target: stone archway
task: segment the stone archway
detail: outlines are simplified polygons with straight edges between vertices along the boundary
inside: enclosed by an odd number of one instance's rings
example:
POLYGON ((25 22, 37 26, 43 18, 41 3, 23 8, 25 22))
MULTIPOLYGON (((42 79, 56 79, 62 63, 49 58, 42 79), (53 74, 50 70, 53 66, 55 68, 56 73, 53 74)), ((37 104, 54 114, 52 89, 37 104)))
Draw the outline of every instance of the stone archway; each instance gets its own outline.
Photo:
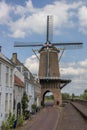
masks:
POLYGON ((48 90, 43 94, 43 102, 45 106, 53 106, 54 104, 54 96, 52 92, 48 90), (52 95, 52 96, 51 97, 51 95, 52 95), (53 98, 52 99, 52 97, 53 97, 53 98))
POLYGON ((41 97, 43 104, 44 102, 44 95, 48 92, 52 92, 54 97, 54 105, 61 105, 62 103, 62 98, 60 89, 56 88, 58 89, 54 88, 45 88, 43 89, 42 87, 41 93, 41 97))

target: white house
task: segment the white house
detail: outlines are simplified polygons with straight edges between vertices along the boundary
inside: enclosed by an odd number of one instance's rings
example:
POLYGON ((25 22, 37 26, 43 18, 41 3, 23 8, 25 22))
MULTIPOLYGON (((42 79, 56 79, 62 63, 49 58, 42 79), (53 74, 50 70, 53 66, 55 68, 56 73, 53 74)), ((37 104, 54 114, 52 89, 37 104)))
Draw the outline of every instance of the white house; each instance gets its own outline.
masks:
POLYGON ((19 70, 15 68, 14 73, 14 84, 13 97, 13 110, 16 118, 18 115, 19 114, 23 113, 22 112, 22 106, 21 101, 23 96, 24 90, 25 92, 24 80, 24 76, 21 72, 17 71, 19 70))
POLYGON ((2 122, 6 120, 8 116, 8 115, 10 112, 13 113, 13 94, 14 80, 14 75, 13 70, 14 72, 14 67, 13 63, 0 52, 0 127, 2 123, 2 122))
POLYGON ((25 90, 27 94, 29 99, 28 108, 29 111, 32 111, 32 107, 31 109, 32 104, 36 104, 38 107, 40 104, 40 99, 39 101, 41 94, 41 89, 40 85, 35 79, 31 72, 17 59, 17 54, 15 53, 14 52, 11 60, 10 60, 6 57, 0 52, 0 127, 2 123, 2 122, 6 120, 10 112, 13 114, 17 115, 19 112, 23 112, 21 110, 21 100, 24 92, 25 90))
POLYGON ((31 107, 33 103, 34 105, 35 101, 35 92, 34 83, 33 79, 34 79, 32 74, 31 73, 24 65, 24 64, 21 63, 17 57, 17 53, 13 53, 12 58, 13 59, 11 59, 13 63, 14 63, 16 67, 24 76, 25 86, 25 90, 27 94, 29 99, 28 108, 29 111, 32 111, 31 107))

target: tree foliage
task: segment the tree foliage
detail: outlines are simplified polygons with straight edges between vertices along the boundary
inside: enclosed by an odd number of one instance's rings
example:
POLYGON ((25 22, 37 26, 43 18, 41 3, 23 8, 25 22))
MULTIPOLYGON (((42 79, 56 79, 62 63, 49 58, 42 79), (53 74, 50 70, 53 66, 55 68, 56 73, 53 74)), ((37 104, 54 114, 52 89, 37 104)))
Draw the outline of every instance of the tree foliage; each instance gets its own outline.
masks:
POLYGON ((70 98, 70 95, 67 93, 62 93, 62 99, 65 100, 70 98))
POLYGON ((84 93, 80 95, 80 98, 84 100, 87 100, 87 89, 83 91, 85 92, 84 93))
POLYGON ((28 96, 25 91, 22 98, 22 106, 23 114, 24 116, 26 109, 27 111, 28 106, 29 98, 28 100, 28 96))

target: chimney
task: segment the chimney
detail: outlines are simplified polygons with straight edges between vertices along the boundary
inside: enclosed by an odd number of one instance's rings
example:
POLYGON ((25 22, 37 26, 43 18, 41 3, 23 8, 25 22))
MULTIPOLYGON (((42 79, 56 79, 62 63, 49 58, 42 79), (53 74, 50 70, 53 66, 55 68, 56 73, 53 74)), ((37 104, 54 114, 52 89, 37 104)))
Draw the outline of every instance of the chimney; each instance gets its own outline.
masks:
POLYGON ((17 53, 13 53, 12 56, 12 62, 16 64, 17 60, 17 53))

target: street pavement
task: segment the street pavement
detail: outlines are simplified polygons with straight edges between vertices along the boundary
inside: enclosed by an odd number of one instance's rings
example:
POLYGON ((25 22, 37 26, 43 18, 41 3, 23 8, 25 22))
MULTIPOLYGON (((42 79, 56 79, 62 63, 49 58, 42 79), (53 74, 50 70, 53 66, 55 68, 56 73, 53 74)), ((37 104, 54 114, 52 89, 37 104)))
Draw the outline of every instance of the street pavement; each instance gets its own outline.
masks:
POLYGON ((15 129, 18 130, 55 130, 57 126, 58 120, 58 108, 56 107, 47 107, 45 108, 39 112, 33 117, 32 118, 31 120, 26 122, 26 124, 22 127, 15 129))
POLYGON ((60 109, 62 109, 61 112, 62 110, 61 114, 60 119, 58 123, 57 130, 87 130, 87 120, 85 120, 79 112, 69 103, 65 105, 66 106, 60 109))

